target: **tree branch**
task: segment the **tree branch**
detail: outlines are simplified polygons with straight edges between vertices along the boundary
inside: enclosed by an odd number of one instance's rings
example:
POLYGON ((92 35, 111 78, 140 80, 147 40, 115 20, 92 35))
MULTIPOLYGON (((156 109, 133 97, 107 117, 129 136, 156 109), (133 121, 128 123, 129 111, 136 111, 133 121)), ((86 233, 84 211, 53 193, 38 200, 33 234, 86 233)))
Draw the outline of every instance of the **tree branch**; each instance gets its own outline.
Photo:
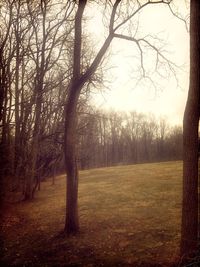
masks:
POLYGON ((164 0, 154 1, 148 0, 148 2, 147 2, 142 5, 141 4, 138 0, 137 2, 139 7, 129 16, 115 27, 114 30, 115 33, 121 26, 125 24, 138 13, 139 13, 140 9, 141 10, 148 5, 153 4, 165 4, 169 5, 170 4, 172 0, 164 0))

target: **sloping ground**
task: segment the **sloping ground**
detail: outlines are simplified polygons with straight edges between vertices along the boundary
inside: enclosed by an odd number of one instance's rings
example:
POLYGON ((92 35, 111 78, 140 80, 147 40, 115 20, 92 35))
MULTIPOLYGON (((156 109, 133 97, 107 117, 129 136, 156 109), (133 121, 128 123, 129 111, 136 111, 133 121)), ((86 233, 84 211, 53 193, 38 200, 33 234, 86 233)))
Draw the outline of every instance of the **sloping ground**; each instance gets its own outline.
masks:
POLYGON ((79 205, 81 231, 78 237, 63 238, 58 236, 59 232, 63 229, 65 216, 65 176, 58 176, 55 185, 51 186, 51 181, 43 182, 41 191, 36 194, 34 201, 27 203, 23 202, 7 207, 4 213, 3 230, 3 262, 9 266, 108 266, 168 266, 177 260, 179 250, 180 234, 181 188, 182 162, 164 162, 166 163, 143 164, 94 169, 80 172, 79 205))

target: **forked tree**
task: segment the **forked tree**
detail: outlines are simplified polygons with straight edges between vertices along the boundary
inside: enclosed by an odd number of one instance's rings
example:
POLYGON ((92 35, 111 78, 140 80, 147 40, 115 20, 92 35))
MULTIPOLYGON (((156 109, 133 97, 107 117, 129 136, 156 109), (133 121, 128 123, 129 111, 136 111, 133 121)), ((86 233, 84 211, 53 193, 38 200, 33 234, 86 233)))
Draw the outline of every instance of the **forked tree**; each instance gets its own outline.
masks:
POLYGON ((77 124, 77 106, 80 95, 86 83, 89 82, 95 72, 100 65, 105 54, 114 38, 118 38, 133 42, 137 47, 140 55, 141 63, 141 68, 144 77, 146 75, 144 63, 144 49, 147 47, 155 52, 157 57, 157 66, 165 62, 172 67, 167 59, 161 52, 148 38, 137 38, 136 32, 133 32, 132 35, 125 35, 122 30, 136 17, 138 13, 146 7, 152 5, 164 5, 171 9, 170 4, 173 0, 141 1, 138 0, 133 2, 120 0, 110 1, 104 1, 111 8, 108 34, 102 46, 87 69, 83 71, 81 62, 82 54, 82 26, 84 10, 89 1, 85 0, 79 0, 77 5, 78 5, 75 17, 73 63, 73 73, 70 85, 69 87, 67 100, 65 106, 65 127, 64 144, 65 162, 67 177, 67 187, 66 210, 66 218, 64 232, 68 234, 76 234, 79 230, 78 203, 78 179, 77 156, 77 138, 76 134, 77 124), (129 9, 123 7, 129 5, 130 5, 132 2, 134 5, 129 9), (130 13, 125 14, 123 10, 129 10, 130 13))
POLYGON ((198 133, 200 113, 200 30, 199 26, 200 22, 200 1, 196 0, 191 0, 190 5, 190 80, 188 96, 185 109, 183 124, 183 189, 182 212, 182 220, 181 243, 181 255, 184 256, 196 252, 198 243, 198 133))

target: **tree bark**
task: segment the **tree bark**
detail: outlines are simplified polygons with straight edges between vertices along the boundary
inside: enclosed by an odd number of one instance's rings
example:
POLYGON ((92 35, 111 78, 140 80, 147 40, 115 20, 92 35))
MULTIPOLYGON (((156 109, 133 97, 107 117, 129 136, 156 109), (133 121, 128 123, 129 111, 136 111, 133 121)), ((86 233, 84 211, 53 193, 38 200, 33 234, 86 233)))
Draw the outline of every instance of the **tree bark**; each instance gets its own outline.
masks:
POLYGON ((69 89, 67 101, 65 107, 65 129, 64 144, 65 164, 67 176, 67 183, 66 211, 66 216, 64 232, 68 234, 75 234, 79 232, 78 204, 78 173, 76 157, 76 139, 77 117, 77 112, 76 114, 78 100, 80 93, 80 91, 84 84, 80 80, 80 76, 81 68, 80 70, 81 53, 82 31, 82 18, 84 10, 87 0, 79 0, 77 12, 75 18, 75 33, 74 42, 73 65, 73 75, 70 87, 69 89))
POLYGON ((41 119, 42 99, 43 79, 42 79, 40 84, 38 87, 40 88, 36 88, 37 92, 36 101, 36 108, 35 113, 36 111, 34 125, 32 142, 31 147, 30 169, 28 175, 26 182, 26 184, 24 196, 24 200, 29 200, 33 199, 36 187, 34 187, 34 182, 36 174, 36 164, 38 155, 39 141, 40 129, 41 119))
POLYGON ((20 3, 19 1, 17 8, 16 22, 15 29, 16 50, 15 72, 15 136, 14 155, 14 168, 15 178, 14 187, 18 187, 19 185, 19 174, 18 172, 19 168, 20 148, 20 114, 19 105, 20 99, 19 84, 19 80, 20 60, 20 41, 19 22, 20 7, 20 3))
POLYGON ((182 211, 181 247, 181 256, 191 254, 197 251, 198 239, 198 131, 200 111, 200 30, 199 26, 200 22, 200 1, 195 0, 191 0, 190 7, 190 81, 188 96, 184 115, 183 126, 183 188, 182 211))
POLYGON ((65 158, 65 162, 67 177, 67 185, 66 212, 66 216, 65 227, 64 231, 69 235, 71 234, 75 234, 79 232, 78 204, 78 174, 76 156, 76 133, 77 119, 76 108, 79 95, 79 92, 74 92, 75 87, 71 87, 68 97, 67 103, 65 109, 65 117, 66 115, 65 124, 65 141, 64 146, 65 158))

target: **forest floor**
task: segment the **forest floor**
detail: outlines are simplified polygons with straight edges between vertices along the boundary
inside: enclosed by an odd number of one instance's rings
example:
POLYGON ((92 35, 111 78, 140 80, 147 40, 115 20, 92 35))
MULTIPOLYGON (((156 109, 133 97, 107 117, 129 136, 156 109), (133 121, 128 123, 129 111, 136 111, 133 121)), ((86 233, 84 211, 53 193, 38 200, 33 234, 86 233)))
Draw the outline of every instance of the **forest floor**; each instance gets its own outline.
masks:
POLYGON ((176 262, 173 266, 177 266, 180 239, 181 193, 182 162, 165 162, 164 163, 144 164, 93 169, 80 172, 79 200, 80 234, 75 237, 63 237, 58 235, 64 226, 65 214, 65 175, 57 176, 54 186, 50 179, 42 183, 41 190, 37 192, 33 201, 5 205, 2 229, 3 253, 2 258, 3 266, 79 266, 169 266, 176 262))

